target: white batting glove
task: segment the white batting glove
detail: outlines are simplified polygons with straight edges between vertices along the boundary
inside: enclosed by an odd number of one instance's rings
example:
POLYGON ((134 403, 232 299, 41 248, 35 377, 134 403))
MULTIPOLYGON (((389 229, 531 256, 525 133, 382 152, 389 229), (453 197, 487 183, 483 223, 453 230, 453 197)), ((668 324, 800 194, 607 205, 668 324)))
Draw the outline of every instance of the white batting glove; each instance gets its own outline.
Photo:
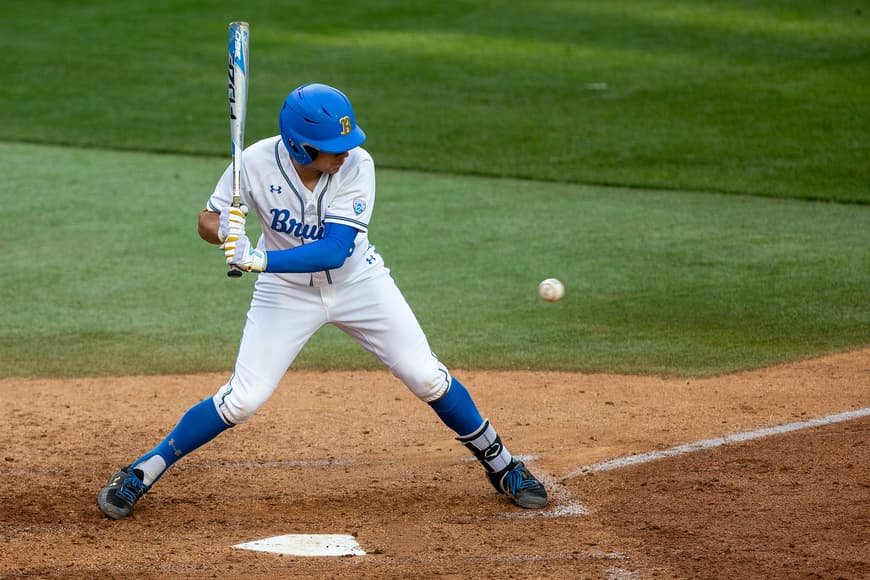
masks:
POLYGON ((267 261, 267 257, 265 251, 253 247, 245 234, 237 235, 232 233, 227 236, 226 240, 221 247, 224 251, 226 258, 226 262, 233 268, 245 272, 262 272, 266 269, 267 261))
POLYGON ((245 230, 246 216, 248 213, 248 206, 242 205, 239 207, 225 207, 221 210, 219 223, 218 238, 221 243, 225 242, 228 236, 232 234, 239 236, 246 234, 245 230))

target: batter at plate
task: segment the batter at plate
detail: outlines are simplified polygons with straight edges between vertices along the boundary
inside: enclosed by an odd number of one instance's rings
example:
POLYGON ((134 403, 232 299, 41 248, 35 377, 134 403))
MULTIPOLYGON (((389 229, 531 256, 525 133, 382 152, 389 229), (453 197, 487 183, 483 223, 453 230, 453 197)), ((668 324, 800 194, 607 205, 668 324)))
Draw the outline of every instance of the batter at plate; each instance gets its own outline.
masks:
POLYGON ((544 486, 507 450, 494 426, 482 417, 469 392, 433 353, 422 328, 367 234, 375 203, 375 168, 371 155, 361 147, 367 137, 356 121, 350 101, 340 90, 323 84, 305 84, 287 95, 279 115, 280 134, 246 147, 242 177, 242 208, 232 208, 232 165, 224 172, 199 216, 199 235, 207 242, 221 246, 227 263, 241 272, 258 273, 233 373, 214 395, 187 409, 174 429, 159 444, 113 474, 96 499, 104 515, 116 520, 131 515, 136 503, 174 463, 228 429, 247 420, 266 402, 313 333, 328 323, 339 328, 376 357, 443 421, 478 459, 493 487, 522 508, 541 509, 549 501, 544 486), (247 237, 245 226, 249 210, 257 214, 264 232, 256 243, 247 237))

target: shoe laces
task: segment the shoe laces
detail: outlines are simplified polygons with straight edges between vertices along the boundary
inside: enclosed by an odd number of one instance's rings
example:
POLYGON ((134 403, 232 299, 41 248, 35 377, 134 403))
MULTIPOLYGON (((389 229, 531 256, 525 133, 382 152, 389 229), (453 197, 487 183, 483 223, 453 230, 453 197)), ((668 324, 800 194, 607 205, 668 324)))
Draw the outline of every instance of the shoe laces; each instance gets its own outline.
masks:
POLYGON ((136 501, 147 491, 147 487, 145 485, 132 470, 131 470, 127 477, 121 482, 121 485, 117 492, 117 494, 131 502, 131 503, 136 501))
POLYGON ((508 490, 511 495, 515 495, 518 491, 537 487, 541 485, 531 474, 525 466, 521 464, 508 473, 506 477, 505 483, 508 490))

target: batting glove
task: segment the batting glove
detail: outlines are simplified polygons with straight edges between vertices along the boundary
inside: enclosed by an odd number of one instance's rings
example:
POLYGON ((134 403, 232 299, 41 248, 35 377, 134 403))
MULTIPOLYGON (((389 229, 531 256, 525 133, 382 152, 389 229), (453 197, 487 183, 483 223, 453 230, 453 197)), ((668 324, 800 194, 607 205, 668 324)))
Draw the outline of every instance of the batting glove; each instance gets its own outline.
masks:
POLYGON ((267 256, 265 251, 252 247, 250 242, 245 234, 237 235, 232 233, 227 236, 226 240, 221 247, 224 251, 226 258, 226 262, 233 268, 245 272, 262 272, 266 269, 267 263, 267 256))
POLYGON ((222 243, 226 241, 229 235, 233 234, 239 236, 245 235, 245 230, 246 216, 248 212, 248 206, 242 205, 239 207, 225 207, 221 210, 220 215, 218 235, 219 241, 222 243))

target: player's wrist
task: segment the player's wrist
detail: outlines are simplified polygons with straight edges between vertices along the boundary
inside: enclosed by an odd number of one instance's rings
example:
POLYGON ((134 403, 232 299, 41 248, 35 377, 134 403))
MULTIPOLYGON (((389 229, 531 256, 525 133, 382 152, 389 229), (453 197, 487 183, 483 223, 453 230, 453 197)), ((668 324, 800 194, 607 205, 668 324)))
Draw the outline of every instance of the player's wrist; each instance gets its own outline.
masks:
POLYGON ((248 267, 248 271, 253 271, 261 273, 266 271, 268 263, 268 257, 267 252, 259 249, 252 249, 249 254, 250 258, 250 263, 248 267))

